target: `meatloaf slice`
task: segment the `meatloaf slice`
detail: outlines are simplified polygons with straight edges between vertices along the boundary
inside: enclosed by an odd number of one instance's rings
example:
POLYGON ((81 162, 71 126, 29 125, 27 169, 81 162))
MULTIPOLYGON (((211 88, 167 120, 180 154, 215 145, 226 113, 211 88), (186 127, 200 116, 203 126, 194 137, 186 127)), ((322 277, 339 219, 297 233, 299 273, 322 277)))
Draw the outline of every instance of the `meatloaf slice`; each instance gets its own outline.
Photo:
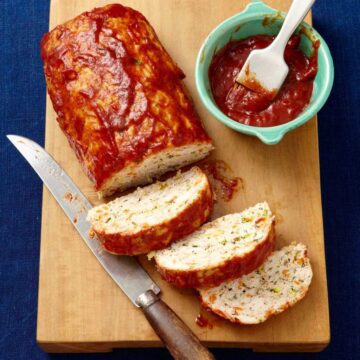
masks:
POLYGON ((84 13, 55 28, 44 36, 41 43, 41 53, 48 90, 59 124, 86 173, 92 181, 99 196, 107 196, 116 191, 147 183, 169 170, 173 170, 204 158, 213 148, 210 139, 205 132, 181 81, 186 76, 174 62, 161 44, 154 30, 144 16, 135 10, 118 4, 113 4, 84 13))
POLYGON ((313 273, 307 253, 306 245, 301 244, 293 244, 271 254, 263 265, 253 272, 231 281, 225 282, 216 287, 208 289, 200 289, 200 298, 203 306, 222 317, 235 323, 246 324, 257 324, 265 321, 271 316, 282 312, 292 306, 306 295, 311 282, 313 273))
POLYGON ((163 182, 157 182, 135 191, 125 196, 120 197, 108 203, 95 207, 88 212, 88 219, 92 225, 92 229, 102 243, 104 249, 112 253, 131 255, 144 254, 156 249, 161 249, 167 246, 172 242, 196 230, 207 220, 211 212, 213 204, 212 192, 206 175, 198 167, 194 167, 183 174, 178 171, 177 175, 163 182))
POLYGON ((218 285, 225 280, 232 279, 255 270, 267 257, 273 250, 275 241, 274 218, 267 203, 260 203, 242 212, 224 216, 204 225, 198 230, 184 239, 173 244, 169 248, 155 252, 154 256, 158 270, 164 279, 180 287, 210 287, 218 285))

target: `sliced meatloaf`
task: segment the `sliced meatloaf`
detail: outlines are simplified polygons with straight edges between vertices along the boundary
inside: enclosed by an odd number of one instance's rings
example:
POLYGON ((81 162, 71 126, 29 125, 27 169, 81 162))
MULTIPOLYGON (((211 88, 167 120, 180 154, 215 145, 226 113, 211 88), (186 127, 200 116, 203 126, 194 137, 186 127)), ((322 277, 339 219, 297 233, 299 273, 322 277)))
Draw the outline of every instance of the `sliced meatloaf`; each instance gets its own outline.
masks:
POLYGON ((160 42, 153 28, 142 14, 128 7, 116 3, 84 13, 56 27, 44 36, 41 43, 41 53, 48 90, 60 126, 76 155, 100 196, 106 196, 116 191, 147 183, 169 170, 173 170, 204 158, 213 148, 210 139, 205 132, 182 83, 185 75, 168 54, 160 42))
POLYGON ((118 198, 108 203, 92 208, 88 214, 88 219, 91 223, 93 231, 101 241, 105 250, 115 254, 137 255, 147 253, 156 249, 162 249, 174 241, 185 236, 199 228, 208 218, 211 212, 213 204, 212 192, 206 175, 196 166, 186 172, 181 173, 163 182, 157 182, 137 190, 127 195, 118 198))
POLYGON ((208 289, 199 289, 200 297, 203 306, 222 317, 235 323, 248 324, 257 324, 265 321, 271 316, 282 312, 292 306, 304 297, 307 292, 311 282, 313 273, 307 253, 307 249, 305 245, 301 244, 293 244, 272 253, 261 267, 249 274, 231 281, 225 282, 216 287, 208 289))
POLYGON ((223 281, 251 272, 261 265, 274 248, 275 235, 274 226, 274 218, 268 205, 265 201, 240 213, 231 214, 221 217, 210 223, 204 225, 198 230, 180 241, 176 242, 166 249, 155 252, 154 256, 158 270, 164 279, 180 287, 210 287, 219 285, 223 281))

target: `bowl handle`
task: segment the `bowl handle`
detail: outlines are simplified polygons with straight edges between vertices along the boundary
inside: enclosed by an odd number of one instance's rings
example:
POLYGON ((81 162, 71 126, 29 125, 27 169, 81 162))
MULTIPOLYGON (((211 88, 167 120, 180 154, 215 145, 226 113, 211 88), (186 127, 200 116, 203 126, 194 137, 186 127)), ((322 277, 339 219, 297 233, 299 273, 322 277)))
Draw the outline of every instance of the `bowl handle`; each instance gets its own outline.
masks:
POLYGON ((266 131, 257 132, 256 135, 262 142, 268 145, 274 145, 279 143, 282 139, 286 132, 286 131, 281 132, 278 130, 273 130, 267 131, 264 129, 266 131))
POLYGON ((272 12, 276 12, 275 10, 267 5, 261 0, 251 0, 247 6, 246 7, 243 13, 255 14, 260 13, 269 12, 269 10, 272 12))

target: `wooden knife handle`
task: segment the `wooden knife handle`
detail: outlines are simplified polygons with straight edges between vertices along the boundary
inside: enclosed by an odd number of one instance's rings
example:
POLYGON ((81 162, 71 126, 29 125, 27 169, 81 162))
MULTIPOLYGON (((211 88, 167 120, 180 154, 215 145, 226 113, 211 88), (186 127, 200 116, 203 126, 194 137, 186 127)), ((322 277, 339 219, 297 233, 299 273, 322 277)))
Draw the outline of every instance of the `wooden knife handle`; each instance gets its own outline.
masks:
POLYGON ((205 346, 202 345, 196 336, 178 316, 174 313, 172 309, 167 306, 153 291, 149 290, 140 296, 137 302, 142 309, 147 319, 164 344, 176 360, 214 360, 215 358, 208 350, 205 346))

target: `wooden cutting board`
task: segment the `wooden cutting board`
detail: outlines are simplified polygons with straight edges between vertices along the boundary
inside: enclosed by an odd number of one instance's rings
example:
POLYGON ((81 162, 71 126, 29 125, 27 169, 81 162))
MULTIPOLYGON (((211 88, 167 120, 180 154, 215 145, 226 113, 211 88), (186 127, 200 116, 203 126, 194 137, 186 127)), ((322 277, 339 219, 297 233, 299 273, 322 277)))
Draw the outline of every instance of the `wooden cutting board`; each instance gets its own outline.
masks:
MULTIPOLYGON (((247 0, 151 0, 121 0, 124 5, 128 5, 142 12, 154 27, 165 47, 187 75, 185 82, 209 133, 214 140, 216 148, 213 157, 230 164, 234 174, 244 179, 244 187, 230 203, 219 202, 216 207, 216 216, 241 210, 260 201, 267 200, 277 216, 277 242, 279 247, 294 241, 307 243, 314 272, 313 282, 306 298, 290 310, 260 325, 252 326, 233 325, 212 315, 205 315, 213 325, 212 329, 198 327, 194 321, 200 310, 199 304, 192 291, 176 289, 162 281, 151 263, 144 258, 140 259, 151 276, 161 287, 163 298, 207 346, 252 348, 257 351, 319 351, 327 345, 330 337, 320 184, 317 127, 316 119, 287 135, 279 145, 268 147, 255 138, 245 136, 230 130, 210 116, 200 102, 195 86, 194 77, 195 58, 202 42, 210 31, 223 20, 242 10, 246 4, 247 0)), ((135 308, 101 267, 48 191, 44 189, 43 198, 37 340, 42 349, 48 352, 103 352, 119 347, 145 347, 162 346, 159 340, 139 310, 135 308)), ((55 114, 48 97, 46 123, 46 148, 64 168, 90 200, 96 205, 99 201, 57 124, 55 114)), ((114 1, 80 0, 51 0, 50 24, 51 28, 85 11, 114 1)), ((288 9, 291 0, 271 0, 269 4, 284 11, 288 9)))

